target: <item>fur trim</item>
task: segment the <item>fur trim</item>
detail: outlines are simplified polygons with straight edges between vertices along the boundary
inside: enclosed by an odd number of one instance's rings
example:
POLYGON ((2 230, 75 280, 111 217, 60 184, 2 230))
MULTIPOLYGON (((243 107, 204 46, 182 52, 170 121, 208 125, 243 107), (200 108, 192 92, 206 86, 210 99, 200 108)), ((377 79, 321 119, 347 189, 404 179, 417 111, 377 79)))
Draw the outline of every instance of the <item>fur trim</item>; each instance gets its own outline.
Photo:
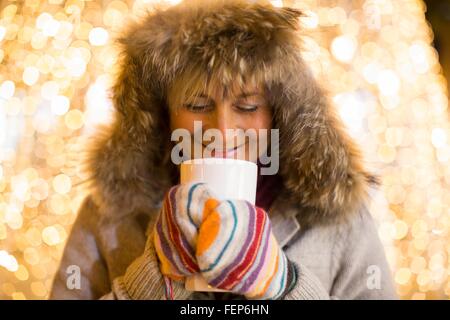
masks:
POLYGON ((370 184, 376 184, 376 178, 365 171, 357 148, 345 133, 331 107, 326 94, 316 82, 300 55, 302 49, 300 20, 302 11, 291 8, 275 8, 267 1, 224 0, 191 1, 166 9, 158 8, 150 12, 141 20, 131 22, 117 39, 121 49, 120 69, 113 91, 113 100, 116 111, 113 124, 100 130, 89 152, 88 169, 92 176, 90 181, 96 203, 120 215, 140 207, 144 210, 159 203, 164 193, 176 179, 176 168, 170 163, 168 145, 170 138, 165 92, 176 77, 194 67, 228 85, 233 81, 244 81, 245 74, 259 74, 269 86, 274 112, 275 127, 280 129, 280 172, 284 181, 286 193, 301 209, 300 219, 307 224, 330 222, 347 216, 364 203, 370 184))

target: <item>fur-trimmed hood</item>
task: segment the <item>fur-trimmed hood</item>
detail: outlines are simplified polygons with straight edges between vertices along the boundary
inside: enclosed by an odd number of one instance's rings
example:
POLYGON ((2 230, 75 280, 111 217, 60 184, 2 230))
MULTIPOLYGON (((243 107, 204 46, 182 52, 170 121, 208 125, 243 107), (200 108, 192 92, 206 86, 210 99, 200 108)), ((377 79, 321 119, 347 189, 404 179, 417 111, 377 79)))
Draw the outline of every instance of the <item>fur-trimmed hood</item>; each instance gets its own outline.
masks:
POLYGON ((263 72, 273 94, 274 126, 280 130, 280 173, 284 182, 284 195, 290 198, 299 208, 300 220, 307 224, 335 221, 356 211, 365 201, 370 184, 376 184, 376 178, 364 170, 358 149, 345 133, 339 119, 335 116, 326 93, 317 83, 301 57, 302 47, 300 18, 302 14, 298 9, 273 7, 268 1, 224 0, 191 1, 168 8, 157 8, 138 21, 131 22, 117 39, 121 54, 119 71, 112 92, 115 115, 113 123, 99 129, 88 152, 87 170, 89 170, 93 198, 105 211, 119 216, 134 210, 145 210, 159 204, 164 194, 173 183, 176 176, 174 167, 168 159, 170 137, 166 93, 169 85, 179 74, 194 66, 210 74, 220 74, 226 82, 243 72, 263 72))

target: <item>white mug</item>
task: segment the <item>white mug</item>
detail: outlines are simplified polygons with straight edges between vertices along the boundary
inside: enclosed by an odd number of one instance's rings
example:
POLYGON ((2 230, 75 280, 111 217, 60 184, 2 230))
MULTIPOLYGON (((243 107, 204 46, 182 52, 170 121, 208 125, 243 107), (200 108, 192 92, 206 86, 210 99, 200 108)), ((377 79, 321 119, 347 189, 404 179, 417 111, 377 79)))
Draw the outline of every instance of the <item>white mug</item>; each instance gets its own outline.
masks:
MULTIPOLYGON (((257 165, 252 162, 228 158, 199 158, 185 161, 181 163, 180 172, 180 183, 199 182, 204 182, 209 188, 218 200, 231 199, 242 200, 246 200, 255 205, 257 178, 257 165)), ((223 292, 223 290, 210 286, 201 275, 195 275, 186 279, 185 288, 190 291, 214 291, 223 292)))

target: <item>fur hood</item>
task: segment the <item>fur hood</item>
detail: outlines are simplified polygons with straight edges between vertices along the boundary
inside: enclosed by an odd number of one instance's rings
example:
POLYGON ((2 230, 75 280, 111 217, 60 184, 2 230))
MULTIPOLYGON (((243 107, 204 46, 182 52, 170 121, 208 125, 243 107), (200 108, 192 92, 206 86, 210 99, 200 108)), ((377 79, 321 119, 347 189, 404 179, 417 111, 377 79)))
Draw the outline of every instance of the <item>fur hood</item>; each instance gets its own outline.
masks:
POLYGON ((280 173, 284 182, 283 195, 288 197, 299 209, 301 223, 310 224, 331 222, 345 217, 359 208, 367 198, 369 185, 378 183, 376 178, 364 170, 358 149, 346 134, 339 120, 331 109, 329 99, 301 58, 302 47, 300 18, 303 14, 298 9, 273 7, 268 1, 225 0, 205 1, 191 0, 169 8, 155 8, 138 21, 132 21, 116 39, 121 51, 119 70, 112 92, 115 114, 113 123, 99 129, 88 151, 87 167, 93 198, 103 211, 120 216, 135 210, 146 210, 159 204, 164 194, 176 180, 176 167, 170 163, 168 146, 170 135, 165 92, 174 78, 194 67, 209 74, 220 76, 224 82, 236 79, 244 73, 261 72, 269 85, 273 96, 274 126, 280 129, 280 173))

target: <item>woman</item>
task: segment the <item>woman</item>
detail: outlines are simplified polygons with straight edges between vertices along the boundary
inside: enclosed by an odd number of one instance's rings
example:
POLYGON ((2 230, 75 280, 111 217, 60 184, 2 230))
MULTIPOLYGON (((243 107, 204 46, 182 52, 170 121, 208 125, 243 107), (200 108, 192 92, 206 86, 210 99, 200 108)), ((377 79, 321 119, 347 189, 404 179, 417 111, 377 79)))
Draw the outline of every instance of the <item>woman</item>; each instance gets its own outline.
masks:
MULTIPOLYGON (((272 7, 268 1, 222 1, 187 1, 171 8, 150 13, 141 21, 130 24, 118 41, 123 48, 120 73, 113 89, 113 98, 116 111, 114 123, 103 130, 90 151, 89 169, 92 174, 91 194, 84 200, 66 246, 59 270, 54 280, 51 299, 181 299, 194 298, 306 299, 396 299, 390 271, 373 221, 367 209, 367 190, 378 181, 364 169, 358 151, 333 113, 327 98, 301 57, 299 9, 272 7), (256 207, 231 199, 227 203, 217 201, 205 186, 179 185, 178 167, 171 160, 171 131, 182 128, 194 133, 193 121, 202 121, 203 129, 279 129, 279 171, 277 175, 259 176, 256 207), (236 234, 245 234, 250 224, 265 221, 252 243, 253 260, 258 258, 265 271, 258 271, 253 261, 232 265, 237 249, 226 251, 223 263, 207 269, 214 253, 207 250, 212 238, 208 235, 216 219, 229 219, 231 206, 238 217, 256 217, 236 226, 236 234), (231 292, 226 294, 191 292, 184 288, 185 277, 200 271, 211 284, 231 292), (194 221, 192 225, 184 224, 180 217, 186 214, 186 206, 194 221), (187 243, 185 247, 175 243, 174 232, 187 243), (194 202, 196 210, 190 211, 188 201, 194 202), (262 251, 270 245, 272 257, 262 251), (229 269, 233 267, 242 271, 238 276, 229 269), (81 281, 73 282, 79 274, 81 281), (193 194, 189 201, 186 194, 193 194)), ((236 154, 234 149, 227 149, 214 154, 223 157, 236 154)), ((246 160, 260 162, 247 156, 246 160)))

